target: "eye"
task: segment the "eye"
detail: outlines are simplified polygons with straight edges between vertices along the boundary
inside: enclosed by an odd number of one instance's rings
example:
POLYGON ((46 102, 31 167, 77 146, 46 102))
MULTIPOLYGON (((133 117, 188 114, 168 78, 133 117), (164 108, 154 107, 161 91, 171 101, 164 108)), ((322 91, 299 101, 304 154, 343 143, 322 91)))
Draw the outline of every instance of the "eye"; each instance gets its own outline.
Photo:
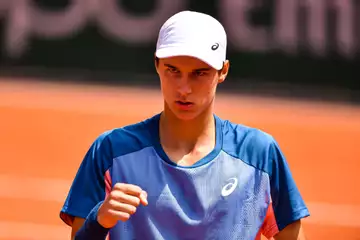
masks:
POLYGON ((179 70, 175 68, 169 67, 167 69, 168 72, 173 73, 179 73, 179 70))
POLYGON ((207 73, 204 71, 196 71, 192 73, 197 77, 205 76, 207 73))

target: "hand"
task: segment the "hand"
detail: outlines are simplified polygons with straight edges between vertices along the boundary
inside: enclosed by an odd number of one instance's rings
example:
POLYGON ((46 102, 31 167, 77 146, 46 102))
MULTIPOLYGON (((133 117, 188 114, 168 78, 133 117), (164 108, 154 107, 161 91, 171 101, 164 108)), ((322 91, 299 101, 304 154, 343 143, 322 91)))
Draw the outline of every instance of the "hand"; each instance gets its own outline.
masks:
POLYGON ((119 220, 124 222, 128 220, 132 214, 136 213, 137 207, 141 204, 148 206, 147 197, 147 193, 138 186, 130 184, 118 183, 114 185, 114 186, 110 194, 106 198, 100 207, 98 211, 97 220, 104 228, 110 228, 114 227, 119 220))

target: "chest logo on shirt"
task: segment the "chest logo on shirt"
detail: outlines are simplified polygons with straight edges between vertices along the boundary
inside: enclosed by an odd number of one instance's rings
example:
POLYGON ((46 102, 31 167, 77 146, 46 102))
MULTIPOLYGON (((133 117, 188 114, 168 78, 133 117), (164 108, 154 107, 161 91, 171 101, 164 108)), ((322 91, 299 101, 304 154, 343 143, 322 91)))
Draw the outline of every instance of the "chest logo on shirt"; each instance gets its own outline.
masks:
POLYGON ((236 188, 238 183, 238 179, 236 178, 230 178, 229 180, 228 178, 228 183, 222 188, 221 195, 224 197, 228 196, 232 193, 233 193, 236 188))

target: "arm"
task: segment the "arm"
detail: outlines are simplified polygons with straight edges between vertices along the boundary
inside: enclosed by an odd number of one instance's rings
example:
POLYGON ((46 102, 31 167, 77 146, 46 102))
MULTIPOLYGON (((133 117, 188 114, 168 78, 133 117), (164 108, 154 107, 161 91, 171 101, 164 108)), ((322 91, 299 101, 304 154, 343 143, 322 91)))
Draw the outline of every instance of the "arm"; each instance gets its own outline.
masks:
POLYGON ((112 143, 109 138, 107 133, 104 133, 94 142, 86 154, 77 173, 60 214, 61 219, 71 227, 71 238, 75 240, 87 239, 100 240, 104 240, 112 227, 116 225, 118 220, 126 221, 135 211, 141 201, 143 205, 147 205, 146 194, 140 187, 131 184, 113 183, 111 177, 113 158, 112 143))
POLYGON ((92 211, 97 204, 105 199, 106 192, 111 186, 110 170, 113 157, 110 143, 106 133, 101 135, 96 139, 87 152, 77 172, 63 206, 60 212, 60 217, 67 225, 71 227, 71 235, 73 239, 76 233, 83 225, 90 212, 92 211))
POLYGON ((301 220, 298 220, 291 224, 290 224, 287 226, 281 231, 274 236, 274 239, 277 240, 306 240, 302 225, 301 220))
POLYGON ((270 186, 271 202, 262 229, 262 233, 269 239, 273 238, 276 240, 305 240, 301 220, 309 216, 309 212, 292 176, 291 172, 283 154, 282 153, 278 145, 275 140, 270 144, 267 155, 269 162, 270 186))
POLYGON ((81 227, 78 229, 74 229, 74 223, 73 226, 73 231, 74 239, 78 240, 87 239, 95 239, 104 240, 108 234, 111 228, 112 228, 116 225, 118 221, 127 221, 131 215, 135 213, 137 208, 140 204, 147 205, 147 193, 139 187, 135 185, 120 183, 116 183, 110 194, 108 194, 105 200, 98 203, 90 212, 85 221, 79 220, 77 225, 81 227))
POLYGON ((75 217, 73 221, 71 232, 71 239, 74 240, 75 236, 75 235, 78 231, 83 225, 85 221, 85 219, 83 218, 75 217))

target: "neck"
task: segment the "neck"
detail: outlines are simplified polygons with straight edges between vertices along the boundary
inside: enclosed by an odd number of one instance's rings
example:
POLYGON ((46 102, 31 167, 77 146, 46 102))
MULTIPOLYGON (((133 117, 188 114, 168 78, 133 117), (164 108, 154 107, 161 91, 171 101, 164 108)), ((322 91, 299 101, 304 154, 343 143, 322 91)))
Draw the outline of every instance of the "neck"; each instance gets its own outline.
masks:
POLYGON ((160 121, 160 136, 162 144, 170 148, 180 148, 186 151, 191 152, 196 146, 211 145, 215 146, 215 120, 214 120, 212 104, 208 109, 195 118, 190 120, 183 120, 176 117, 169 108, 165 105, 164 112, 162 113, 160 121))

